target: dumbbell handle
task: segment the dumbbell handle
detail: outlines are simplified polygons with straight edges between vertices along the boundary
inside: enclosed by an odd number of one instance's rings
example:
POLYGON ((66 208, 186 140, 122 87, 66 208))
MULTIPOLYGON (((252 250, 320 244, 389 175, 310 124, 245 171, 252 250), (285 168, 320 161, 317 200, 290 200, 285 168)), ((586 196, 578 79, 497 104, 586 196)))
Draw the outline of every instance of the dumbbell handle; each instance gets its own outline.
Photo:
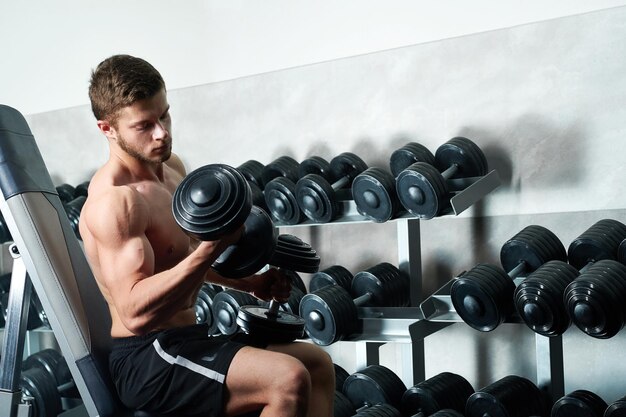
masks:
POLYGON ((507 273, 512 279, 514 279, 519 276, 522 272, 524 272, 527 266, 527 262, 523 260, 519 262, 517 266, 507 273))
POLYGON ((345 175, 340 178, 331 184, 332 189, 336 191, 336 190, 341 189, 345 187, 349 184, 350 180, 350 176, 349 175, 345 175))
POLYGON ((357 307, 362 305, 371 300, 373 295, 371 292, 368 292, 364 294, 354 299, 353 298, 353 302, 357 307))
POLYGON ((266 316, 271 319, 276 319, 279 315, 280 301, 279 303, 276 299, 272 299, 270 302, 266 312, 265 313, 266 316))
POLYGON ((452 165, 442 172, 441 174, 443 177, 446 180, 453 176, 459 170, 459 166, 456 164, 452 164, 452 165))

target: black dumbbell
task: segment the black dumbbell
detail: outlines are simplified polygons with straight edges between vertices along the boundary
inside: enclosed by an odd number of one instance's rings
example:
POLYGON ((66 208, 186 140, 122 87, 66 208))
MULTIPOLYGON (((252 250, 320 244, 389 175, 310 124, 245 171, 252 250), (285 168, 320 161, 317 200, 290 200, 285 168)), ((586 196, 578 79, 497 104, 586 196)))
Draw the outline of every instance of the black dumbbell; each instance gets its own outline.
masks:
POLYGON ((619 262, 626 264, 626 239, 624 239, 621 243, 618 249, 618 255, 617 257, 619 262))
POLYGON ((75 187, 70 184, 66 183, 64 183, 57 186, 55 188, 60 199, 62 203, 66 203, 71 201, 76 197, 75 194, 75 187))
MULTIPOLYGON (((42 327, 51 328, 40 301, 35 291, 32 291, 30 299, 27 324, 26 326, 27 330, 33 330, 42 327)), ((0 327, 4 327, 6 323, 8 311, 9 294, 7 286, 7 292, 3 292, 1 287, 0 290, 0 327)), ((10 285, 11 274, 3 275, 3 281, 6 282, 0 286, 3 287, 8 284, 10 285)))
POLYGON ((359 157, 353 153, 348 152, 344 152, 331 159, 330 163, 331 169, 331 178, 335 181, 331 183, 322 176, 315 174, 309 174, 299 179, 296 185, 296 196, 299 206, 304 214, 310 219, 315 222, 324 223, 330 222, 338 216, 340 212, 340 206, 339 201, 342 199, 351 199, 350 192, 351 184, 355 177, 368 168, 366 163, 359 157), (344 197, 337 195, 343 192, 348 193, 344 197))
POLYGON ((606 409, 603 417, 626 417, 626 396, 624 396, 619 399, 615 401, 608 405, 607 409, 606 409))
POLYGON ((305 320, 305 331, 314 343, 321 345, 329 345, 358 331, 359 324, 357 306, 388 306, 401 307, 409 305, 409 278, 396 267, 388 263, 384 262, 357 273, 352 280, 350 292, 338 285, 332 285, 321 288, 304 296, 300 304, 300 314, 305 320))
POLYGON ((584 332, 592 337, 604 339, 612 337, 620 331, 626 319, 626 311, 623 301, 626 297, 626 266, 617 261, 618 249, 620 244, 626 236, 626 226, 618 221, 610 219, 603 219, 593 225, 571 243, 568 249, 568 258, 571 265, 580 270, 580 275, 567 286, 564 295, 564 300, 568 314, 575 325, 584 332))
POLYGON ((335 390, 334 396, 333 409, 333 417, 353 417, 356 411, 354 407, 348 398, 339 390, 335 390))
MULTIPOLYGON (((430 416, 428 417, 463 417, 463 414, 455 410, 451 409, 444 409, 438 411, 430 416)), ((420 416, 420 414, 416 415, 412 417, 427 417, 424 415, 420 416)))
MULTIPOLYGON (((289 342, 304 336, 304 320, 296 314, 281 309, 281 303, 274 298, 267 306, 242 306, 238 312, 236 322, 244 332, 257 338, 276 343, 289 342)), ((312 273, 316 272, 319 268, 320 259, 310 245, 295 236, 286 234, 278 236, 276 249, 269 262, 270 265, 289 271, 296 271, 312 273)))
POLYGON ((1 244, 14 241, 13 240, 13 239, 2 213, 0 213, 0 244, 1 244))
MULTIPOLYGON (((300 223, 306 217, 300 208, 296 196, 296 182, 293 177, 283 176, 278 176, 266 184, 264 192, 266 205, 273 219, 282 224, 289 225, 294 225, 300 223)), ((329 181, 332 181, 330 165, 327 161, 320 157, 316 156, 312 156, 301 162, 298 168, 298 179, 310 174, 315 174, 324 178, 329 181)))
POLYGON ((371 406, 364 407, 357 411, 354 417, 403 417, 403 416, 398 409, 388 404, 379 404, 371 406))
POLYGON ((74 195, 76 197, 82 196, 87 197, 88 195, 88 190, 90 183, 90 181, 85 181, 75 186, 74 195))
POLYGON ((212 164, 198 168, 185 177, 174 192, 172 207, 175 220, 186 233, 199 240, 216 240, 221 237, 236 232, 243 224, 244 230, 238 242, 228 247, 212 265, 213 269, 223 276, 231 278, 239 278, 251 275, 264 267, 275 249, 277 232, 268 214, 256 206, 252 205, 250 188, 246 180, 238 170, 223 164, 212 164))
POLYGON ((427 148, 420 144, 412 142, 396 150, 392 154, 389 162, 391 173, 377 167, 370 167, 355 178, 352 184, 352 193, 358 212, 363 216, 376 222, 385 222, 395 217, 403 207, 397 194, 396 187, 396 178, 398 174, 415 162, 424 162, 434 166, 435 157, 427 148))
POLYGON ((390 369, 381 365, 370 365, 365 368, 350 375, 345 381, 342 388, 342 392, 351 402, 354 408, 359 412, 377 405, 384 404, 391 406, 396 410, 393 415, 402 416, 397 410, 401 405, 401 399, 406 387, 402 380, 390 369))
POLYGON ((320 289, 332 285, 338 285, 347 290, 350 291, 353 278, 353 274, 346 268, 340 265, 334 265, 317 272, 312 275, 309 282, 309 288, 310 292, 315 292, 320 289))
POLYGON ((552 407, 550 417, 603 417, 604 413, 608 406, 604 400, 596 394, 587 390, 576 390, 562 397, 555 402, 552 407))
POLYGON ((212 306, 212 313, 217 327, 222 334, 229 335, 235 334, 239 329, 237 322, 237 315, 241 306, 252 305, 259 305, 259 300, 255 297, 248 293, 230 289, 226 289, 214 295, 212 306))
POLYGON ((81 237, 79 227, 79 223, 81 211, 86 201, 86 196, 78 196, 67 202, 63 203, 64 208, 73 231, 76 237, 81 241, 81 237))
POLYGON ((196 324, 207 324, 209 328, 209 334, 214 334, 219 333, 217 325, 217 321, 213 313, 212 304, 213 306, 214 299, 218 292, 222 291, 221 288, 205 282, 201 287, 196 298, 195 306, 196 324))
POLYGON ((465 406, 468 399, 475 391, 469 382, 462 376, 449 372, 443 372, 409 388, 403 395, 401 401, 402 406, 401 409, 405 415, 412 415, 421 412, 428 416, 440 410, 447 409, 452 409, 462 413, 465 409, 465 406))
POLYGON ((481 149, 472 141, 463 137, 455 137, 440 146, 435 153, 435 166, 422 162, 416 162, 397 175, 396 182, 396 189, 400 200, 405 209, 414 215, 423 219, 430 219, 442 213, 444 208, 448 206, 450 201, 449 194, 454 191, 458 191, 458 187, 452 182, 448 180, 486 176, 488 168, 486 159, 481 149))
POLYGON ((509 375, 485 387, 471 395, 466 402, 465 413, 466 417, 482 417, 486 416, 497 417, 514 417, 545 416, 547 411, 546 400, 537 386, 529 380, 523 377, 513 375, 509 375))
POLYGON ((19 383, 22 394, 33 398, 33 410, 32 417, 56 417, 62 410, 62 397, 78 398, 78 393, 66 362, 60 353, 53 349, 44 349, 28 357, 23 363, 19 383))
POLYGON ((263 170, 265 167, 261 162, 254 160, 248 160, 236 168, 247 180, 251 191, 252 204, 259 207, 267 211, 267 207, 265 204, 265 200, 263 192, 264 183, 262 177, 263 170))
POLYGON ((535 332, 548 337, 561 335, 567 330, 571 323, 563 301, 563 297, 566 288, 579 274, 577 269, 565 262, 558 260, 553 260, 545 263, 523 280, 515 290, 514 295, 515 309, 526 325, 535 332))
POLYGON ((502 268, 487 264, 479 264, 456 279, 451 286, 450 292, 451 300, 459 316, 472 327, 481 331, 491 331, 501 324, 515 310, 514 299, 515 284, 512 280, 521 275, 531 273, 545 263, 551 260, 558 260, 565 261, 567 256, 564 246, 555 234, 543 226, 531 225, 526 227, 505 243, 501 248, 500 257, 502 268))

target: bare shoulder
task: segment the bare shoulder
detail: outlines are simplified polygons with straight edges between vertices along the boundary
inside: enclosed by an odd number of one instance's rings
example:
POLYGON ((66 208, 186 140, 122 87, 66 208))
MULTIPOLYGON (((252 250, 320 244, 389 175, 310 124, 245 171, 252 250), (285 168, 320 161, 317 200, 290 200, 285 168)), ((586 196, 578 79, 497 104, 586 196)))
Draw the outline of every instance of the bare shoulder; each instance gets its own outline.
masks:
POLYGON ((148 222, 147 214, 149 210, 144 198, 135 188, 127 185, 117 186, 97 187, 90 195, 81 212, 80 226, 82 236, 84 228, 87 235, 92 236, 97 242, 108 244, 116 244, 129 238, 145 232, 148 222))
POLYGON ((171 168, 175 171, 182 176, 186 176, 186 170, 182 161, 178 155, 174 153, 171 153, 171 155, 169 159, 165 162, 166 165, 171 168))

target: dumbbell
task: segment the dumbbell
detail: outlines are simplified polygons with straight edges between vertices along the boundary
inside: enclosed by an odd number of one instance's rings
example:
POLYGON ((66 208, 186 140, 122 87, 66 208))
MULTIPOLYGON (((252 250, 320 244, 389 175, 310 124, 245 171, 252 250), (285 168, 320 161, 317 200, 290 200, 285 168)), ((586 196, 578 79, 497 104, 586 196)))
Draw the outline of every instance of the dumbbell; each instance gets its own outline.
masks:
POLYGON ((567 330, 571 322, 563 301, 563 297, 566 288, 579 274, 578 270, 569 264, 559 260, 551 260, 542 265, 535 271, 528 275, 515 290, 514 295, 515 309, 526 325, 536 333, 549 337, 561 335, 567 330))
POLYGON ((602 219, 594 224, 571 243, 568 249, 568 258, 571 265, 580 270, 580 275, 567 286, 564 293, 564 301, 568 314, 575 325, 585 333, 593 337, 603 339, 612 337, 620 331, 626 319, 626 311, 623 301, 626 297, 626 266, 616 260, 620 243, 626 238, 626 226, 618 221, 610 219, 602 219))
POLYGON ((305 331, 314 343, 321 345, 329 345, 358 331, 358 306, 390 306, 401 307, 409 305, 409 278, 396 267, 388 263, 384 262, 355 274, 351 284, 351 292, 338 285, 327 286, 304 296, 300 304, 300 314, 305 320, 305 331))
POLYGON ((468 399, 475 391, 469 382, 462 376, 449 372, 443 372, 409 388, 403 395, 401 401, 401 409, 405 415, 412 415, 421 412, 428 416, 440 410, 447 409, 452 409, 462 413, 465 409, 465 406, 468 399))
POLYGON ((350 289, 353 278, 353 274, 346 268, 340 265, 334 265, 314 273, 311 277, 309 283, 309 292, 315 292, 324 287, 332 285, 338 285, 349 291, 350 289))
POLYGON ((385 222, 395 217, 403 207, 399 199, 396 189, 396 178, 398 174, 415 162, 424 162, 434 166, 435 157, 427 148, 420 144, 411 142, 396 150, 391 154, 389 162, 391 173, 377 167, 370 167, 356 177, 352 184, 352 193, 358 212, 363 216, 376 222, 385 222))
POLYGON ((55 188, 60 199, 62 203, 66 203, 73 200, 76 197, 75 192, 75 187, 72 185, 67 183, 63 183, 55 187, 55 188))
MULTIPOLYGON (((430 416, 428 417, 463 417, 463 414, 455 410, 451 409, 444 409, 436 412, 430 416)), ((417 415, 412 417, 421 417, 419 413, 417 415)), ((425 415, 422 417, 426 417, 425 415)))
POLYGON ((212 307, 215 297, 222 289, 211 284, 204 282, 201 287, 196 298, 195 306, 196 324, 207 324, 209 328, 208 333, 210 334, 214 334, 218 333, 217 320, 213 313, 212 307))
POLYGON ((604 400, 596 394, 587 390, 576 390, 562 397, 555 402, 552 407, 550 417, 603 417, 604 413, 608 406, 604 400))
MULTIPOLYGON (((350 375, 345 381, 342 388, 342 392, 351 402, 357 413, 381 404, 385 404, 393 407, 393 415, 402 416, 397 410, 401 405, 401 399, 406 387, 402 381, 393 371, 386 367, 381 365, 370 365, 365 368, 350 375)), ((368 415, 366 414, 356 414, 359 415, 368 415)))
POLYGON ((545 263, 551 260, 559 260, 564 261, 568 258, 565 249, 556 235, 547 228, 536 225, 529 225, 506 242, 501 248, 500 257, 502 268, 493 265, 481 263, 454 280, 451 286, 450 292, 451 300, 457 313, 470 326, 480 331, 491 331, 500 325, 515 309, 513 298, 515 287, 513 280, 520 275, 531 273, 545 263))
POLYGON ((86 196, 78 196, 73 199, 67 202, 63 203, 63 208, 64 208, 73 231, 76 237, 82 241, 79 228, 79 223, 81 211, 86 201, 86 196))
POLYGON ((514 417, 545 416, 547 411, 546 400, 537 386, 526 378, 514 375, 509 375, 485 387, 471 395, 468 399, 465 408, 465 417, 514 417))
POLYGON ((342 392, 343 385, 350 374, 342 367, 335 363, 333 363, 335 378, 335 389, 334 410, 333 417, 352 417, 355 413, 354 407, 349 399, 342 392))
POLYGON ((276 246, 277 232, 268 214, 260 208, 252 205, 250 188, 246 180, 238 170, 223 164, 210 164, 194 170, 183 179, 174 192, 172 206, 174 217, 179 226, 189 235, 199 240, 215 240, 235 232, 243 225, 244 229, 240 240, 227 248, 213 263, 212 268, 223 276, 231 278, 241 278, 257 272, 266 265, 276 246))
POLYGON ((315 222, 324 223, 330 222, 338 216, 340 211, 340 207, 339 203, 340 199, 351 199, 347 195, 345 198, 340 196, 341 192, 349 193, 352 182, 355 177, 368 168, 366 163, 359 157, 353 153, 345 152, 333 157, 330 162, 332 183, 317 174, 308 174, 298 180, 296 184, 296 198, 299 206, 303 213, 310 219, 315 222))
POLYGON ((259 300, 251 294, 231 289, 226 289, 214 295, 212 306, 212 313, 216 323, 216 326, 222 334, 229 335, 235 334, 239 329, 237 322, 237 315, 241 307, 247 305, 259 305, 259 300))
MULTIPOLYGON (((33 330, 43 326, 49 328, 50 326, 47 316, 35 291, 31 292, 29 307, 27 324, 26 325, 27 330, 33 330)), ((9 293, 11 277, 11 273, 0 276, 0 327, 4 327, 6 323, 8 311, 9 293)))
POLYGON ((624 239, 621 243, 618 249, 618 255, 617 257, 619 262, 626 264, 626 239, 624 239))
POLYGON ((90 184, 90 180, 77 184, 75 187, 74 196, 77 197, 82 196, 87 197, 88 195, 88 189, 90 184))
POLYGON ((603 417, 626 417, 626 396, 624 396, 619 399, 609 404, 606 409, 603 417))
POLYGON ((422 162, 415 162, 396 176, 396 188, 400 201, 406 210, 416 216, 423 219, 430 219, 442 213, 443 209, 449 205, 449 193, 458 189, 450 180, 460 178, 472 178, 486 175, 488 168, 487 161, 481 149, 472 141, 464 137, 454 137, 439 147, 435 153, 435 166, 422 162))
MULTIPOLYGON (((268 306, 242 306, 238 312, 236 322, 244 332, 260 339, 275 343, 283 343, 290 342, 304 335, 304 320, 298 315, 281 309, 281 304, 278 300, 272 299, 268 306)), ((296 271, 312 273, 316 272, 319 268, 320 259, 310 245, 293 235, 278 235, 276 249, 268 264, 289 271, 296 271)), ((298 288, 294 286, 294 293, 298 288)))
POLYGON ((330 165, 328 161, 318 156, 312 156, 301 162, 298 168, 297 177, 294 181, 293 176, 280 176, 276 177, 266 184, 264 192, 266 204, 273 219, 282 224, 289 225, 294 225, 299 223, 306 218, 299 206, 296 197, 296 183, 298 179, 310 174, 315 174, 324 178, 329 181, 332 181, 330 165))
POLYGON ((365 407, 357 411, 354 417, 403 417, 403 416, 398 409, 388 404, 379 404, 368 407, 365 407))
POLYGON ((265 167, 261 162, 254 160, 248 160, 237 167, 237 169, 246 179, 250 188, 253 205, 260 207, 267 211, 267 209, 263 192, 264 185, 262 177, 263 170, 265 167))
POLYGON ((13 240, 13 239, 2 213, 0 213, 0 243, 5 243, 14 241, 13 240))
POLYGON ((45 349, 27 357, 23 363, 19 383, 22 394, 33 398, 33 408, 32 417, 56 417, 62 410, 62 397, 78 398, 78 393, 65 359, 59 352, 53 349, 45 349))

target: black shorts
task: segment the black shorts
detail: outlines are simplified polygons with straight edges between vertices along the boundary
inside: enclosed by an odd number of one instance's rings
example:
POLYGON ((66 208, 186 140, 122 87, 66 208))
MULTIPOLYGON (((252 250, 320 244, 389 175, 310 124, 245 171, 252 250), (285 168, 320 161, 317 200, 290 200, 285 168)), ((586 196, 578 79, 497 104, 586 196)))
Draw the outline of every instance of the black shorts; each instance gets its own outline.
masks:
POLYGON ((114 339, 109 361, 110 371, 119 396, 123 403, 131 409, 164 414, 185 415, 222 416, 224 401, 224 385, 227 372, 234 356, 243 346, 250 345, 242 336, 209 336, 207 325, 194 325, 186 327, 166 330, 139 336, 114 339))

